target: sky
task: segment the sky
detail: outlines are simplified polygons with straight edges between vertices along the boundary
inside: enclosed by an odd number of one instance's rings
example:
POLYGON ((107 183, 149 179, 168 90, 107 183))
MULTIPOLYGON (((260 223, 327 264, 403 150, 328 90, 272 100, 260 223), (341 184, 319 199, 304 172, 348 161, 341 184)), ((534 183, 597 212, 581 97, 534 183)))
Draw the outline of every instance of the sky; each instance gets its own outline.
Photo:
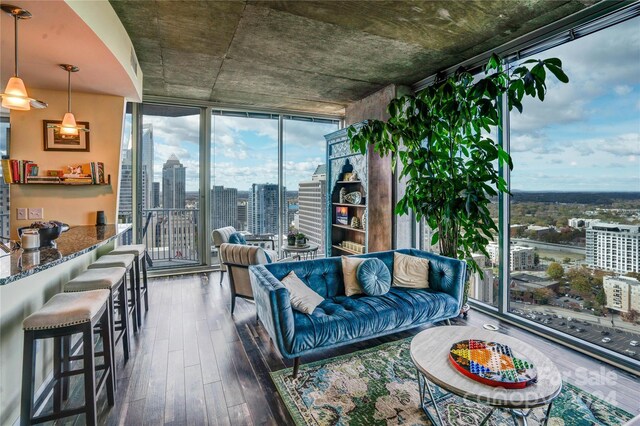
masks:
POLYGON ((570 80, 568 84, 562 84, 552 76, 547 78, 548 91, 544 103, 527 97, 522 115, 515 109, 511 114, 511 150, 514 166, 511 176, 512 189, 532 191, 640 191, 640 16, 623 23, 535 55, 536 60, 556 57, 562 60, 563 67, 570 80))
MULTIPOLYGON (((269 119, 221 116, 214 115, 212 119, 211 184, 244 190, 250 190, 252 183, 277 183, 278 176, 277 159, 277 120, 269 119)), ((198 143, 199 115, 179 117, 166 117, 145 115, 142 123, 152 123, 154 139, 154 181, 161 182, 162 166, 171 154, 175 154, 186 168, 187 191, 197 191, 199 187, 199 163, 200 159, 198 143)), ((284 183, 288 190, 297 190, 299 182, 309 180, 317 166, 326 162, 325 135, 338 129, 338 125, 291 120, 285 120, 283 136, 284 140, 284 183)))

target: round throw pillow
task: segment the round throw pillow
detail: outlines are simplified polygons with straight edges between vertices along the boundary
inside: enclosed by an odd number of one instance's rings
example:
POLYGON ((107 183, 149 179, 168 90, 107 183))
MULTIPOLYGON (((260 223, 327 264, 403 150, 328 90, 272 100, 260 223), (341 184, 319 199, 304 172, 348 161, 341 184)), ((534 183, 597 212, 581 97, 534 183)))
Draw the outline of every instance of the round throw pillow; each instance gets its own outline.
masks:
POLYGON ((364 293, 371 296, 378 296, 386 294, 389 290, 391 285, 391 276, 388 269, 382 260, 375 258, 369 258, 360 263, 357 268, 356 277, 362 288, 364 293))
POLYGON ((247 243, 245 238, 244 235, 239 232, 234 232, 229 236, 228 243, 231 244, 235 244, 246 245, 247 243))

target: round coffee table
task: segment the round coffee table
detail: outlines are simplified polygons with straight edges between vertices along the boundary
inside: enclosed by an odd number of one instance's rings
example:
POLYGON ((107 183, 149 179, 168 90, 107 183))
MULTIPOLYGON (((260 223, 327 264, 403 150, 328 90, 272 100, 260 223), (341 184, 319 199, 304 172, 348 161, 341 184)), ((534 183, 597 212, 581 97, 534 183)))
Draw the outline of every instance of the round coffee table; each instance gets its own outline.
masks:
POLYGON ((491 406, 491 410, 480 424, 485 424, 496 409, 509 410, 516 425, 520 422, 526 425, 528 416, 533 408, 548 405, 545 416, 544 425, 548 420, 553 400, 560 394, 562 387, 562 379, 559 371, 552 361, 534 347, 510 336, 482 329, 466 326, 443 326, 426 329, 413 338, 410 351, 412 360, 417 369, 421 407, 434 424, 444 424, 430 386, 430 381, 449 392, 471 401, 491 406), (537 382, 522 389, 510 389, 488 386, 463 375, 454 368, 449 359, 450 348, 454 343, 469 339, 492 341, 510 346, 513 350, 526 356, 534 365, 537 370, 537 382), (432 404, 438 417, 438 423, 427 409, 427 404, 432 404), (425 401, 427 393, 431 401, 425 401))
POLYGON ((320 245, 310 242, 304 246, 300 247, 296 246, 285 245, 281 248, 286 255, 292 254, 298 257, 298 260, 304 259, 305 260, 311 259, 315 259, 319 246, 320 245))

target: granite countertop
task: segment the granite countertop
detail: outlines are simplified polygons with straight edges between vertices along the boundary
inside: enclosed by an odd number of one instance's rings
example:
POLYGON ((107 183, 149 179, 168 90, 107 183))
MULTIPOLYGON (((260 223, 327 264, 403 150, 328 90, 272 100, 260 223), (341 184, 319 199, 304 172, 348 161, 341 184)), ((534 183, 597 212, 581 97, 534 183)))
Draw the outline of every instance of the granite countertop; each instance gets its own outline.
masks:
POLYGON ((55 240, 56 248, 42 248, 38 250, 26 251, 21 249, 0 258, 0 285, 5 285, 25 277, 42 271, 88 252, 114 239, 131 228, 130 224, 95 226, 91 225, 83 226, 73 226, 68 231, 63 233, 55 240))

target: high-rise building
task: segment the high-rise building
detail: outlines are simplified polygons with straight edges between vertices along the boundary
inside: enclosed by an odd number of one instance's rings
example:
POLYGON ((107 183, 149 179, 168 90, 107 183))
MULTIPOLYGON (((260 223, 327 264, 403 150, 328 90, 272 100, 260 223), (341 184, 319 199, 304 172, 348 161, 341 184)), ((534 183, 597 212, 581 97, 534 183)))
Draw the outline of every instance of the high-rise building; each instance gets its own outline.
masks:
POLYGON ((606 296, 606 307, 625 313, 634 310, 640 313, 640 281, 634 278, 621 276, 616 277, 608 276, 603 277, 603 285, 606 296))
MULTIPOLYGON (((535 249, 531 247, 526 247, 512 244, 510 248, 510 270, 514 271, 519 270, 530 270, 534 268, 535 264, 535 249)), ((500 255, 499 246, 497 243, 491 242, 486 247, 487 251, 493 264, 498 264, 500 255)))
POLYGON ((211 190, 211 227, 214 229, 230 226, 236 227, 238 219, 238 190, 235 188, 224 188, 224 186, 213 186, 211 190))
POLYGON ((152 194, 151 198, 152 202, 150 207, 152 208, 156 208, 160 207, 160 182, 152 182, 152 194))
POLYGON ((473 258, 481 269, 483 273, 481 277, 480 272, 473 272, 470 281, 469 296, 476 300, 491 304, 493 303, 494 285, 494 279, 492 267, 487 267, 486 257, 481 254, 473 254, 473 258))
POLYGON ((623 274, 629 272, 640 272, 640 225, 628 225, 612 223, 601 223, 591 223, 591 225, 586 231, 586 262, 589 267, 605 270, 612 271, 623 274))
POLYGON ((153 193, 154 171, 153 167, 154 161, 154 150, 153 127, 152 123, 143 124, 142 135, 141 175, 142 183, 142 203, 143 209, 153 208, 153 193))
POLYGON ((298 226, 299 232, 304 233, 307 237, 309 241, 319 245, 319 254, 325 253, 325 233, 326 211, 326 166, 323 164, 317 167, 310 180, 299 183, 298 200, 298 226))
POLYGON ((124 149, 122 157, 122 165, 120 174, 119 197, 118 222, 122 223, 131 223, 133 219, 133 199, 132 168, 131 149, 124 149))
MULTIPOLYGON (((248 217, 248 231, 255 235, 262 235, 267 234, 278 235, 278 215, 278 184, 253 184, 249 194, 248 217)), ((283 190, 283 195, 286 191, 287 190, 283 190)))
POLYGON ((186 174, 186 169, 179 160, 175 154, 172 154, 166 162, 164 163, 162 173, 162 191, 163 207, 164 209, 175 208, 185 209, 185 196, 186 174))
POLYGON ((237 203, 237 220, 235 228, 239 231, 246 231, 248 228, 248 202, 244 200, 240 201, 240 199, 237 203))

